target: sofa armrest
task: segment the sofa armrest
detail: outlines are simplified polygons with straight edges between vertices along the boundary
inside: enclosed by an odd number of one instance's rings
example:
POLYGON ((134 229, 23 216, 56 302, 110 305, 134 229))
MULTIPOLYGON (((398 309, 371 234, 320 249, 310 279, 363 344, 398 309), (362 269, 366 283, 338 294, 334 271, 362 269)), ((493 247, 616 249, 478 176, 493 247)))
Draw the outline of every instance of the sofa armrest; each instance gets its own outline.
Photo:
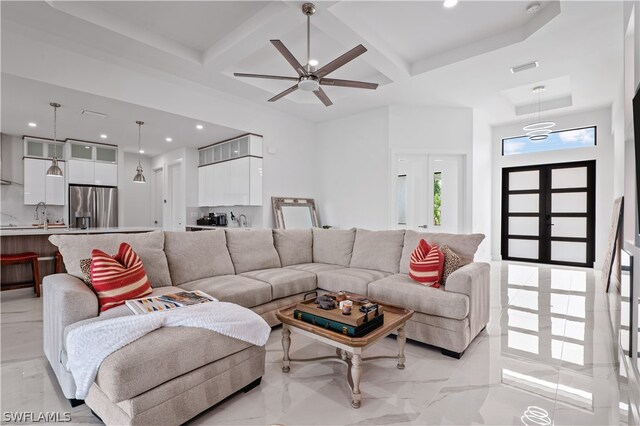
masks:
POLYGON ((464 266, 453 272, 447 279, 444 287, 446 291, 464 294, 468 296, 469 300, 469 323, 472 339, 487 325, 490 315, 490 265, 487 263, 475 262, 464 266))
POLYGON ((60 364, 60 356, 63 345, 64 330, 69 325, 80 321, 98 316, 98 299, 94 292, 78 278, 68 274, 55 274, 44 277, 42 285, 43 297, 43 337, 44 351, 53 369, 57 371, 60 364))

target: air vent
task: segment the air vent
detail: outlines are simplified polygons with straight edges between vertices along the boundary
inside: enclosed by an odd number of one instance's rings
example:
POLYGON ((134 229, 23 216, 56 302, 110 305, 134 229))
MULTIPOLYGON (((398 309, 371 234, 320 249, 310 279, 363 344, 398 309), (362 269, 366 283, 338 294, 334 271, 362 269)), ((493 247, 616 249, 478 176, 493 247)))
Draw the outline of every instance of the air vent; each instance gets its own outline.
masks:
POLYGON ((88 110, 82 110, 80 114, 93 116, 101 118, 106 118, 108 117, 107 114, 102 113, 88 110))
POLYGON ((528 63, 517 66, 510 68, 511 72, 513 74, 538 67, 539 65, 538 61, 534 61, 529 63, 528 63))

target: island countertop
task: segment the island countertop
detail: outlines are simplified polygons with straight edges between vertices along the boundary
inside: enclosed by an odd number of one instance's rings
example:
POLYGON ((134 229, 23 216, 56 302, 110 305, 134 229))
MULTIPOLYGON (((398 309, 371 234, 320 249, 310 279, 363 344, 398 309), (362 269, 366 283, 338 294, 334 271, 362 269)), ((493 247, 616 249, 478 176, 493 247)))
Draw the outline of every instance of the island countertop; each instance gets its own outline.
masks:
POLYGON ((30 236, 43 235, 66 234, 90 234, 113 233, 129 233, 148 232, 162 229, 161 227, 114 227, 92 228, 84 229, 61 227, 51 227, 46 230, 42 228, 32 227, 6 227, 0 228, 0 237, 30 236))

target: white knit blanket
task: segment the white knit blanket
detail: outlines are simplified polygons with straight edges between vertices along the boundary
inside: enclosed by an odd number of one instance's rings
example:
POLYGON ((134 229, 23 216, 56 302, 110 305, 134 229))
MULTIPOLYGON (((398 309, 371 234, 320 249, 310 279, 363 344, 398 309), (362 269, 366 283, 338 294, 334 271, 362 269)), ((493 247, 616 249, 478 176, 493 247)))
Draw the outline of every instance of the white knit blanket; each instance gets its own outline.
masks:
POLYGON ((166 311, 162 311, 141 315, 130 315, 89 323, 76 328, 69 332, 66 339, 67 361, 66 369, 73 375, 76 385, 76 399, 85 399, 92 383, 102 362, 107 356, 128 344, 161 327, 175 327, 179 326, 203 328, 259 346, 265 345, 271 330, 269 326, 260 316, 249 309, 231 303, 219 302, 212 302, 166 311))

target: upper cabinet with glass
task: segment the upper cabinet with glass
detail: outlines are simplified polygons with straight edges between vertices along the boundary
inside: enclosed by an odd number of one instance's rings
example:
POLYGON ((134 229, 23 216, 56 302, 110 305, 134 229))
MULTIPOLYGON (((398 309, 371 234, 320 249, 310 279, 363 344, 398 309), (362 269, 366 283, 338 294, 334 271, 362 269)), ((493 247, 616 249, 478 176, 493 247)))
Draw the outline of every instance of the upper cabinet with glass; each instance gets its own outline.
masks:
POLYGON ((205 147, 199 149, 199 165, 202 166, 248 156, 257 157, 262 157, 262 137, 254 134, 247 134, 231 140, 216 143, 212 145, 205 147))
POLYGON ((68 140, 69 144, 69 159, 93 161, 116 164, 117 162, 117 147, 108 145, 96 144, 80 141, 68 140))
POLYGON ((61 141, 58 141, 54 144, 52 140, 29 137, 24 137, 24 157, 43 158, 51 158, 55 156, 59 159, 64 160, 65 158, 65 148, 64 150, 65 143, 61 141))

